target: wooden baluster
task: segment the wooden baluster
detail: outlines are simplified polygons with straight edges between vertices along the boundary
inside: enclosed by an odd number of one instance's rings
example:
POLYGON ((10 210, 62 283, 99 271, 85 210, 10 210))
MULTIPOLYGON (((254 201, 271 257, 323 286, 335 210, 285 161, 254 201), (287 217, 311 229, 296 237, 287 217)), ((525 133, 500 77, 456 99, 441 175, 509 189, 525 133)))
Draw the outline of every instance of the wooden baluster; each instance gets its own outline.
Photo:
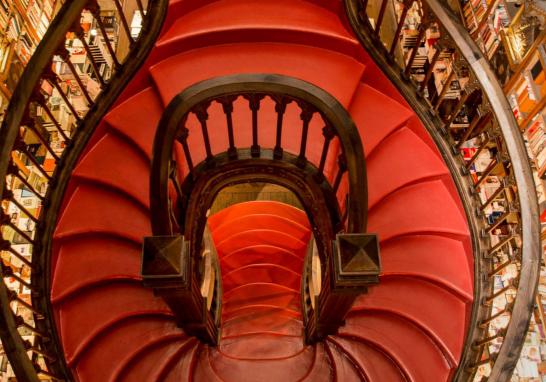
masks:
MULTIPOLYGON (((117 71, 121 66, 117 58, 115 51, 109 38, 104 24, 100 14, 100 8, 95 0, 92 0, 88 2, 87 8, 93 16, 97 22, 97 24, 105 42, 105 44, 114 64, 117 71)), ((141 6, 140 0, 138 1, 141 6)))
POLYGON ((389 52, 389 56, 393 57, 395 49, 401 36, 400 35, 407 16, 407 14, 409 10, 413 4, 413 1, 409 0, 411 1, 404 1, 403 4, 403 9, 395 31, 389 52))
POLYGON ((251 94, 244 97, 249 101, 249 106, 252 112, 252 136, 251 157, 259 157, 261 149, 258 143, 258 111, 260 107, 260 103, 264 96, 260 94, 251 94))
POLYGON ((499 242, 490 249, 488 255, 490 257, 500 250, 507 244, 513 240, 517 239, 517 235, 509 235, 504 239, 499 242))
POLYGON ((488 305, 492 303, 494 299, 504 294, 509 290, 517 287, 517 280, 513 279, 512 279, 508 281, 507 285, 495 292, 490 296, 485 299, 485 303, 488 305))
POLYGON ((73 31, 82 44, 93 69, 93 71, 103 89, 106 85, 106 83, 101 74, 97 63, 85 38, 85 34, 80 24, 79 23, 74 31, 73 31))
POLYGON ((142 17, 143 20, 145 16, 145 10, 143 5, 142 0, 137 0, 137 5, 142 17))
POLYGON ((18 327, 22 327, 26 328, 32 332, 34 334, 40 337, 45 340, 49 340, 50 336, 31 325, 26 322, 23 318, 24 317, 18 316, 17 315, 13 318, 15 318, 15 322, 18 327))
MULTIPOLYGON (((14 249, 12 247, 10 241, 3 239, 0 235, 0 251, 5 251, 9 252, 14 256, 20 261, 32 270, 33 269, 32 263, 21 254, 14 249)), ((3 215, 0 210, 0 226, 3 225, 6 218, 3 216, 7 216, 8 215, 3 215)))
POLYGON ((476 151, 469 161, 465 162, 465 167, 468 169, 472 166, 481 153, 491 141, 493 139, 493 135, 489 132, 486 132, 486 134, 481 143, 478 147, 476 151))
POLYGON ((491 353, 488 358, 482 359, 473 364, 468 367, 468 370, 472 370, 476 369, 480 366, 488 364, 493 364, 497 358, 498 357, 498 353, 491 353))
POLYGON ((438 96, 434 102, 434 107, 432 108, 437 111, 443 102, 444 99, 450 87, 451 83, 455 76, 455 71, 453 67, 450 72, 446 81, 442 87, 441 91, 438 96))
POLYGON ((194 174, 194 168, 190 150, 189 149, 188 145, 187 140, 189 134, 189 130, 185 127, 183 127, 179 132, 177 139, 182 145, 187 165, 188 165, 189 170, 192 175, 194 174))
POLYGON ((376 22, 374 33, 376 36, 379 35, 380 30, 384 17, 388 1, 389 0, 382 0, 381 6, 379 12, 376 22))
POLYGON ((51 177, 45 170, 38 162, 34 157, 34 156, 29 153, 24 142, 19 138, 15 143, 13 149, 22 153, 25 154, 26 157, 47 180, 50 181, 51 177))
POLYGON ((21 299, 16 291, 12 290, 8 290, 8 297, 10 301, 17 301, 17 303, 23 306, 35 314, 37 319, 43 319, 43 314, 40 312, 30 304, 25 301, 25 300, 21 299))
POLYGON ((404 73, 407 77, 410 74, 412 66, 417 54, 422 41, 425 35, 426 29, 426 28, 422 23, 419 27, 419 33, 417 39, 416 44, 412 49, 404 71, 404 73))
POLYGON ((14 231, 22 237, 29 243, 27 244, 34 244, 33 240, 27 233, 23 231, 17 226, 9 220, 9 216, 0 214, 0 220, 4 220, 3 218, 6 216, 8 217, 8 221, 4 223, 7 227, 8 226, 14 231))
POLYGON ((332 140, 335 136, 335 131, 330 125, 326 125, 322 130, 324 138, 324 142, 321 155, 318 171, 319 178, 322 178, 324 175, 324 170, 325 164, 327 157, 330 144, 332 140))
POLYGON ((480 206, 480 210, 482 211, 484 210, 493 203, 493 202, 499 195, 505 191, 508 186, 508 182, 506 178, 501 181, 501 184, 489 198, 480 206))
POLYGON ((493 335, 474 342, 473 344, 473 348, 476 349, 481 347, 495 340, 500 337, 504 337, 506 334, 506 330, 505 328, 501 328, 493 335))
POLYGON ((507 220, 509 216, 516 212, 517 211, 513 208, 510 205, 506 207, 506 211, 493 222, 486 230, 487 233, 490 233, 501 225, 501 224, 507 220))
POLYGON ((131 46, 135 43, 131 35, 131 31, 127 20, 123 11, 123 8, 119 1, 120 0, 114 0, 114 3, 117 9, 123 28, 125 31, 127 35, 128 40, 131 46))
POLYGON ((347 169, 347 165, 346 160, 343 153, 338 158, 338 172, 334 181, 333 187, 333 191, 335 195, 336 194, 339 188, 342 178, 344 174, 347 169))
POLYGON ((77 122, 81 122, 81 119, 74 107, 70 102, 67 96, 60 86, 58 78, 56 74, 49 68, 43 75, 44 79, 48 81, 53 87, 55 87, 58 92, 66 105, 70 110, 77 122))
POLYGON ((498 266, 488 273, 488 277, 490 278, 497 274, 509 266, 514 263, 514 259, 510 258, 508 260, 498 266))
POLYGON ((25 339, 24 344, 28 351, 30 351, 39 355, 45 358, 49 361, 52 362, 56 361, 56 357, 53 355, 33 345, 30 341, 26 340, 25 339))
POLYGON ((237 97, 238 96, 228 96, 226 97, 222 97, 217 101, 221 103, 223 110, 224 114, 226 115, 226 119, 228 134, 229 147, 227 151, 229 159, 233 159, 237 158, 237 150, 235 146, 234 137, 233 122, 232 118, 233 108, 233 104, 237 97))
POLYGON ((444 120, 445 124, 449 126, 458 115, 462 109, 469 96, 469 94, 465 92, 461 95, 461 96, 456 106, 451 112, 444 120))
POLYGON ((33 132, 42 144, 46 149, 52 156, 57 163, 59 159, 60 159, 50 146, 49 143, 41 133, 36 127, 35 125, 35 121, 27 115, 21 123, 22 125, 27 126, 27 128, 33 132))
POLYGON ((209 161, 213 158, 208 131, 207 121, 209 117, 209 115, 207 111, 210 105, 210 101, 206 103, 203 103, 197 106, 193 111, 197 117, 198 120, 201 126, 201 130, 205 146, 206 154, 209 161))
POLYGON ((33 94, 32 100, 38 104, 46 113, 55 126, 57 131, 62 137, 65 142, 67 143, 71 140, 66 134, 62 128, 60 124, 54 116, 49 107, 46 100, 44 95, 38 91, 33 94))
POLYGON ((274 98, 275 103, 275 110, 277 114, 276 136, 276 140, 274 150, 274 159, 281 159, 283 155, 282 140, 282 136, 283 120, 287 105, 291 101, 284 97, 274 98))
POLYGON ((300 150, 297 161, 298 166, 303 167, 306 162, 306 150, 308 135, 309 125, 315 111, 311 109, 309 105, 305 104, 300 104, 302 111, 300 115, 300 119, 302 120, 302 130, 300 146, 300 150))
POLYGON ((434 69, 435 66, 439 59, 442 50, 440 45, 436 43, 436 49, 434 53, 428 68, 423 81, 420 85, 419 90, 421 92, 423 92, 429 81, 433 73, 434 69))
POLYGON ((6 188, 3 193, 2 199, 8 201, 12 203, 31 220, 36 223, 38 222, 38 219, 23 206, 17 200, 14 195, 12 190, 10 190, 6 188))
POLYGON ((367 18, 367 10, 368 0, 361 0, 360 5, 361 10, 363 11, 367 18))
POLYGON ((7 266, 2 264, 2 269, 3 277, 6 278, 8 277, 16 279, 16 280, 27 288, 32 289, 33 289, 31 285, 31 284, 24 280, 21 276, 16 274, 14 270, 10 267, 12 266, 7 266))
POLYGON ((68 67, 81 90, 83 95, 87 99, 89 106, 93 105, 93 101, 89 94, 80 77, 76 69, 70 59, 70 55, 67 49, 63 45, 56 54, 63 60, 63 61, 68 67))
POLYGON ((459 150, 464 142, 468 141, 473 132, 475 131, 479 134, 492 120, 492 116, 490 112, 483 116, 476 116, 471 122, 465 133, 457 145, 457 147, 459 150))
POLYGON ((513 308, 514 302, 510 302, 506 304, 504 308, 488 318, 480 322, 479 326, 483 329, 485 329, 487 325, 496 319, 505 314, 510 314, 513 308))
POLYGON ((499 157, 499 154, 497 153, 488 166, 483 172, 474 185, 474 189, 478 189, 481 185, 498 167, 498 166, 502 166, 503 164, 499 157))
POLYGON ((11 162, 10 162, 8 166, 8 175, 12 175, 16 177, 25 185, 25 187, 29 189, 36 197, 42 201, 43 201, 44 197, 29 183, 27 179, 26 179, 20 174, 16 165, 11 162))

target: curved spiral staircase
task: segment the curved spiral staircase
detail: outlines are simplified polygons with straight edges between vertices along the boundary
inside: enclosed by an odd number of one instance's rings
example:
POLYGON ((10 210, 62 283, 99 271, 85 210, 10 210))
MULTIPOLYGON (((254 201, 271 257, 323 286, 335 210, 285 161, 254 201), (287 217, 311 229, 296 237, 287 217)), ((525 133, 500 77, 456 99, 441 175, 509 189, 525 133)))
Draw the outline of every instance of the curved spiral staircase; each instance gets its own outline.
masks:
MULTIPOLYGON (((484 290, 476 261, 475 224, 449 153, 437 144, 422 120, 362 45, 349 26, 341 1, 266 0, 170 1, 167 6, 164 27, 144 62, 107 106, 102 106, 104 115, 82 140, 69 172, 64 177, 66 188, 58 198, 59 208, 46 259, 50 329, 58 342, 57 354, 52 366, 74 381, 361 381, 440 381, 470 379, 481 354, 465 355, 477 351, 472 343, 484 290), (203 342, 181 329, 169 304, 142 283, 141 255, 143 238, 152 235, 150 211, 150 167, 156 130, 170 101, 190 86, 210 78, 251 73, 269 73, 303 80, 329 93, 345 108, 356 125, 364 148, 368 188, 367 232, 378 234, 382 269, 378 282, 357 298, 338 331, 318 341, 305 342, 301 284, 313 225, 304 211, 278 202, 259 201, 236 204, 207 218, 217 255, 222 285, 220 338, 217 347, 203 342)), ((224 114, 218 105, 207 112, 208 145, 200 139, 187 140, 188 150, 194 165, 207 162, 209 148, 214 156, 225 151, 229 145, 224 114)), ((306 150, 309 162, 324 169, 325 177, 333 182, 336 166, 334 153, 321 165, 322 133, 320 121, 311 120, 306 150)), ((286 109, 282 141, 285 152, 299 154, 302 118, 295 109, 286 109)), ((277 112, 271 99, 264 100, 259 111, 260 145, 274 147, 277 112)), ((241 98, 233 104, 234 139, 240 147, 252 146, 251 115, 243 110, 241 98)), ((187 178, 192 168, 178 146, 179 177, 187 178)), ((199 131, 199 120, 188 121, 190 131, 199 131)), ((337 192, 341 213, 345 207, 343 192, 337 192)), ((333 142, 333 151, 340 152, 340 142, 333 142)))

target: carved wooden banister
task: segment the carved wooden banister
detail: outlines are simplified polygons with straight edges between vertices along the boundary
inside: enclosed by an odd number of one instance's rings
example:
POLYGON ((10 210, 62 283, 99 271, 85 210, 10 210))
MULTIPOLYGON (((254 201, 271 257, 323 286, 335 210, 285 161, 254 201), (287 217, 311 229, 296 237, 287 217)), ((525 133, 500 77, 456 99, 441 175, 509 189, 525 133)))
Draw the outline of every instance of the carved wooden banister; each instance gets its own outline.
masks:
MULTIPOLYGON (((167 0, 149 0, 141 10, 142 28, 137 38, 122 30, 111 36, 104 30, 104 11, 112 8, 113 2, 121 4, 118 0, 78 0, 60 2, 59 9, 24 70, 14 91, 0 128, 0 193, 2 205, 0 212, 0 251, 6 251, 22 263, 22 267, 0 264, 0 335, 4 349, 17 380, 26 381, 52 380, 57 381, 72 380, 72 372, 66 364, 50 302, 51 274, 51 242, 59 211, 70 175, 94 130, 140 67, 156 41, 166 16, 167 0), (98 26, 97 35, 109 45, 104 57, 114 63, 112 70, 99 71, 91 53, 90 30, 84 31, 80 24, 84 20, 98 26), (18 201, 14 192, 22 183, 40 202, 39 217, 18 201), (91 64, 89 73, 76 67, 73 62, 75 56, 81 57, 80 52, 70 49, 75 38, 80 40, 87 60, 91 64), (5 212, 9 208, 13 208, 34 223, 31 229, 23 231, 5 212), (21 299, 13 284, 5 281, 8 277, 17 279, 19 283, 30 290, 31 301, 21 299), (131 47, 125 52, 116 51, 110 44, 111 37, 131 40, 131 47), (12 233, 20 233, 32 253, 21 253, 12 237, 12 233), (60 138, 55 143, 44 130, 44 122, 50 122, 53 130, 60 138), (35 153, 39 150, 46 152, 47 159, 51 158, 52 166, 46 166, 35 153), (92 94, 86 85, 88 80, 96 80, 102 86, 92 94), (54 109, 59 106, 66 107, 66 118, 61 119, 54 109), (28 131, 37 136, 39 144, 28 143, 28 131), (23 339, 21 328, 32 333, 23 339), (74 86, 65 86, 68 79, 74 86), (34 176, 41 178, 39 182, 35 182, 34 176)), ((114 16, 116 22, 127 23, 127 13, 117 12, 114 16)))
POLYGON ((315 243, 313 238, 309 245, 308 261, 305 267, 302 286, 302 305, 306 307, 304 311, 305 329, 305 339, 307 343, 311 343, 337 332, 338 328, 344 324, 344 319, 357 297, 367 292, 368 288, 379 283, 379 276, 381 268, 377 235, 373 234, 338 234, 332 244, 332 254, 329 258, 328 268, 324 273, 324 280, 317 279, 317 274, 321 273, 319 262, 313 261, 317 256, 315 243))
POLYGON ((162 117, 154 139, 150 192, 153 237, 146 238, 143 257, 143 275, 145 284, 153 288, 173 309, 180 325, 207 343, 215 343, 217 332, 208 325, 216 320, 211 311, 200 309, 205 302, 198 291, 203 275, 199 270, 201 247, 196 244, 201 242, 206 223, 206 212, 221 189, 229 185, 248 182, 276 183, 293 191, 302 203, 313 228, 321 277, 320 293, 315 308, 303 304, 304 317, 315 317, 305 322, 308 341, 314 341, 337 330, 356 297, 378 281, 379 265, 377 237, 366 233, 367 207, 367 186, 365 162, 359 133, 348 113, 338 101, 323 90, 302 80, 274 74, 248 74, 215 78, 195 84, 173 98, 162 117), (282 133, 287 108, 296 108, 300 120, 301 135, 293 147, 283 146, 282 133), (251 146, 236 147, 237 127, 231 118, 236 107, 243 108, 251 127, 251 146), (215 122, 214 134, 225 134, 230 145, 215 152, 211 145, 209 127, 215 122), (310 136, 322 136, 320 159, 310 159, 307 148, 311 143, 310 136), (206 154, 201 163, 195 163, 195 153, 190 150, 189 137, 201 141, 206 154), (265 127, 258 116, 266 103, 275 111, 277 120, 265 127), (329 177, 324 174, 327 155, 337 159, 329 177), (218 103, 223 114, 209 122, 210 107, 218 103), (274 144, 263 142, 264 133, 275 136, 274 144), (183 158, 173 155, 175 145, 180 145, 183 158), (188 126, 189 114, 195 115, 196 126, 188 126), (347 202, 344 206, 337 201, 339 192, 346 192, 338 198, 347 202), (191 309, 179 309, 182 300, 191 309))
POLYGON ((408 11, 394 14, 392 0, 344 0, 348 19, 359 41, 419 117, 439 148, 451 172, 464 206, 472 237, 475 267, 474 301, 465 345, 459 366, 453 378, 456 382, 471 380, 479 366, 486 365, 490 371, 484 379, 495 382, 508 381, 517 363, 533 310, 539 277, 541 252, 539 213, 536 192, 524 142, 510 106, 486 58, 472 37, 451 10, 448 2, 433 0, 416 0, 412 3, 419 16, 410 20, 408 11), (404 39, 406 31, 398 29, 394 35, 379 29, 384 15, 386 8, 399 25, 414 25, 417 38, 406 44, 398 44, 398 49, 388 49, 395 41, 404 39), (495 285, 494 280, 496 272, 508 266, 514 268, 514 276, 504 285, 495 285), (442 60, 448 70, 445 81, 434 84, 435 66, 442 60), (452 107, 447 107, 446 95, 451 92, 451 81, 459 81, 461 90, 451 101, 452 107), (497 181, 498 187, 489 197, 480 192, 489 180, 497 181), (494 331, 491 322, 500 318, 509 323, 503 330, 494 331), (493 204, 502 210, 500 216, 485 212, 493 204), (507 290, 516 297, 512 304, 504 297, 507 290), (479 169, 476 165, 480 156, 488 161, 479 169), (469 159, 464 151, 470 147, 476 151, 469 159), (421 55, 422 65, 417 65, 415 59, 417 54, 421 55), (498 303, 496 313, 491 308, 495 299, 498 303))

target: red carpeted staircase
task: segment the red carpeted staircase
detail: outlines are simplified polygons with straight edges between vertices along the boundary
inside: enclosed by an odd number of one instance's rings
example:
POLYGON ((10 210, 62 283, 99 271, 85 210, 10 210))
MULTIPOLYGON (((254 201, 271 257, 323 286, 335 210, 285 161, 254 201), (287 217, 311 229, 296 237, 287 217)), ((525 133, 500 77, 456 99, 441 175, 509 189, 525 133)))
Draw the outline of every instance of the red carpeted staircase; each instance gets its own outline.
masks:
MULTIPOLYGON (((453 375, 461 358, 473 297, 473 266, 472 249, 464 211, 446 165, 420 121, 359 45, 341 19, 341 4, 336 1, 260 0, 172 1, 164 31, 149 59, 98 128, 72 176, 54 237, 51 300, 66 359, 78 381, 359 381, 446 381, 453 375), (151 149, 155 130, 164 108, 175 95, 200 80, 236 73, 276 73, 309 81, 333 95, 348 109, 360 132, 366 155, 369 190, 368 230, 379 234, 383 270, 380 283, 358 299, 338 334, 312 346, 303 345, 300 288, 303 260, 310 236, 309 223, 303 211, 275 202, 252 202, 231 206, 208 219, 221 262, 223 285, 222 338, 218 347, 214 349, 183 333, 166 304, 141 284, 140 267, 142 238, 150 235, 149 185, 151 149)), ((216 121, 212 111, 209 122, 211 144, 216 154, 227 149, 224 122, 216 121)), ((299 140, 301 123, 283 131, 286 147, 299 140)), ((204 159, 204 148, 197 142, 189 142, 195 164, 204 159)), ((261 126, 274 120, 274 111, 263 107, 261 126)), ((323 142, 309 143, 309 151, 320 154, 323 142)), ((247 128, 241 127, 238 146, 245 146, 247 128)), ((234 117, 242 123, 246 116, 234 117)))

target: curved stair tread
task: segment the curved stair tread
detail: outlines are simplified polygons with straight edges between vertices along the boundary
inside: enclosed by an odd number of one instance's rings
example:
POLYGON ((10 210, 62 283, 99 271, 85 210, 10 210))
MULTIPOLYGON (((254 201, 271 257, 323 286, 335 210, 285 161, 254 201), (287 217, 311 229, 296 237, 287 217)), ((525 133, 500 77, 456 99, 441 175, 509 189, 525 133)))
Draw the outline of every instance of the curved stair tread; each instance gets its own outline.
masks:
POLYGON ((96 337, 113 326, 118 322, 132 316, 151 315, 164 316, 173 314, 162 299, 153 295, 152 291, 141 287, 138 283, 131 282, 118 282, 83 291, 53 308, 58 316, 58 324, 60 334, 68 363, 96 337))
POLYGON ((293 221, 303 226, 308 226, 309 224, 307 216, 304 211, 287 204, 274 201, 250 201, 248 202, 239 203, 229 208, 224 209, 209 217, 208 223, 211 230, 215 230, 223 221, 227 221, 235 219, 240 216, 251 214, 271 214, 281 216, 293 221))
POLYGON ((291 289, 297 290, 300 288, 301 280, 301 274, 294 272, 287 268, 273 264, 255 264, 257 263, 241 267, 226 274, 222 273, 222 290, 226 293, 237 286, 250 283, 257 283, 262 282, 276 284, 285 286, 291 289))
POLYGON ((141 204, 145 208, 149 208, 149 187, 150 165, 149 161, 143 158, 140 151, 120 137, 110 133, 106 133, 99 142, 94 145, 79 162, 74 171, 74 176, 91 181, 99 185, 103 184, 118 189, 131 196, 141 204))
POLYGON ((150 68, 151 75, 165 105, 169 103, 171 99, 183 90, 192 85, 203 80, 215 77, 243 73, 275 73, 293 77, 310 82, 332 94, 342 104, 348 106, 364 68, 361 63, 350 57, 324 49, 301 45, 291 44, 259 43, 242 43, 217 46, 198 49, 172 56, 150 68), (222 65, 217 64, 222 61, 222 65))
POLYGON ((211 350, 209 355, 212 366, 218 375, 226 382, 248 382, 261 381, 259 382, 297 381, 306 376, 313 365, 314 357, 314 349, 310 346, 306 346, 301 352, 289 358, 266 360, 244 360, 232 359, 223 355, 217 351, 211 350))
POLYGON ((384 139, 378 147, 366 159, 368 182, 368 205, 370 209, 383 198, 405 185, 432 178, 450 176, 447 167, 435 153, 414 133, 406 127, 402 127, 384 139))
POLYGON ((330 360, 326 351, 324 343, 318 343, 314 345, 315 349, 315 358, 313 366, 308 375, 303 378, 302 381, 319 382, 330 382, 334 380, 334 371, 332 365, 330 365, 330 360))
POLYGON ((266 229, 274 227, 277 229, 299 238, 304 241, 308 240, 310 227, 301 225, 287 218, 280 216, 277 214, 245 214, 231 220, 226 220, 221 224, 215 227, 212 233, 215 241, 220 242, 225 238, 241 231, 261 228, 266 229))
POLYGON ((155 133, 157 127, 163 111, 163 106, 158 94, 152 87, 148 87, 133 96, 111 110, 104 118, 108 125, 126 137, 139 147, 141 151, 151 158, 152 146, 155 133))
POLYGON ((180 347, 180 341, 184 345, 192 340, 180 332, 172 334, 159 336, 153 342, 146 344, 137 346, 131 357, 125 360, 123 363, 119 364, 114 374, 110 379, 111 382, 120 382, 125 381, 129 382, 138 380, 147 381, 151 381, 155 373, 158 366, 164 358, 176 353, 180 347))
POLYGON ((300 251, 307 247, 307 243, 287 233, 273 229, 254 229, 237 233, 221 241, 216 243, 216 248, 218 253, 229 253, 233 252, 244 245, 249 246, 261 244, 272 245, 278 245, 282 248, 292 251, 300 251))
POLYGON ((226 274, 240 267, 250 265, 257 263, 266 263, 279 265, 301 274, 303 267, 303 256, 298 256, 295 252, 274 246, 270 245, 254 245, 252 246, 244 247, 236 250, 230 253, 222 254, 220 258, 222 274, 226 274))
POLYGON ((356 341, 369 342, 379 348, 388 349, 391 359, 398 364, 409 376, 409 380, 420 381, 447 381, 452 370, 450 364, 442 352, 430 338, 418 328, 395 316, 368 315, 365 321, 355 322, 350 328, 346 326, 339 329, 339 336, 346 336, 356 341))
POLYGON ((288 307, 284 307, 276 305, 264 303, 252 303, 252 304, 240 307, 229 312, 222 310, 222 321, 226 322, 251 315, 257 312, 261 312, 274 310, 277 311, 281 311, 281 313, 275 313, 278 314, 282 314, 282 316, 291 317, 295 319, 300 321, 302 320, 301 313, 301 309, 292 309, 288 307))
POLYGON ((171 52, 177 49, 191 49, 204 45, 213 45, 232 42, 259 41, 295 42, 317 46, 326 46, 330 49, 350 54, 361 49, 354 38, 347 31, 337 16, 323 7, 307 1, 262 1, 258 3, 246 0, 220 1, 205 5, 178 18, 157 43, 157 49, 171 52))
POLYGON ((333 337, 329 336, 325 341, 325 349, 331 362, 332 368, 333 366, 334 381, 346 382, 356 382, 369 381, 361 368, 353 359, 348 357, 347 353, 342 351, 333 337))
POLYGON ((200 347, 199 343, 196 339, 188 349, 184 349, 178 354, 177 354, 161 369, 155 382, 171 382, 190 381, 194 380, 195 368, 200 347))
POLYGON ((58 258, 55 264, 51 290, 51 300, 54 304, 90 286, 102 283, 124 279, 140 280, 141 254, 142 248, 134 243, 112 237, 96 236, 92 236, 64 242, 58 252, 58 258))
POLYGON ((432 279, 434 278, 470 297, 469 301, 472 301, 473 285, 473 271, 472 267, 473 258, 466 258, 473 253, 465 249, 464 242, 446 237, 431 235, 414 235, 396 238, 387 242, 381 246, 381 259, 383 270, 382 275, 397 274, 417 275, 432 279))
POLYGON ((295 336, 300 336, 302 332, 303 326, 301 319, 297 319, 292 312, 284 310, 281 308, 274 308, 260 307, 262 308, 250 309, 245 313, 227 320, 225 318, 222 323, 222 338, 233 337, 252 333, 267 332, 276 333, 280 335, 295 336))
POLYGON ((225 381, 213 368, 211 364, 210 357, 210 353, 215 351, 206 345, 201 345, 197 358, 195 366, 192 380, 199 382, 220 382, 225 381))
POLYGON ((252 283, 243 285, 233 289, 223 295, 223 313, 228 314, 235 310, 240 309, 245 306, 256 305, 271 305, 280 307, 291 310, 298 311, 300 308, 300 292, 280 285, 263 283, 252 283))
POLYGON ((370 381, 408 382, 407 374, 401 369, 399 365, 394 362, 386 352, 382 349, 371 346, 371 344, 342 337, 333 336, 332 340, 347 353, 350 354, 352 359, 359 363, 360 368, 364 370, 370 381))
POLYGON ((175 334, 179 336, 184 334, 177 327, 171 317, 165 316, 138 316, 120 321, 98 336, 77 354, 77 357, 71 360, 69 365, 77 375, 80 381, 107 381, 111 380, 120 364, 130 360, 136 348, 145 344, 153 344, 158 338, 175 334))
POLYGON ((291 358, 299 354, 305 346, 302 340, 301 331, 295 336, 266 332, 245 334, 232 337, 223 337, 217 349, 223 355, 233 359, 247 360, 265 360, 287 358, 291 358))
POLYGON ((364 322, 369 318, 368 310, 378 315, 382 312, 390 312, 415 322, 421 327, 427 328, 429 333, 434 334, 434 339, 443 344, 444 348, 448 350, 453 360, 458 360, 463 349, 465 336, 467 310, 471 308, 451 293, 441 287, 429 282, 407 277, 398 277, 390 279, 382 279, 378 287, 370 288, 369 293, 358 298, 354 304, 346 324, 364 322), (358 314, 360 310, 364 313, 365 317, 358 314))
POLYGON ((381 141, 392 132, 404 126, 413 114, 411 110, 383 93, 364 83, 359 83, 351 103, 348 109, 356 125, 361 137, 364 149, 365 156, 372 152, 381 141))
POLYGON ((54 236, 55 240, 64 239, 71 236, 97 233, 101 232, 108 233, 131 240, 137 243, 141 243, 144 236, 149 236, 151 230, 149 216, 140 206, 123 195, 117 192, 85 184, 79 186, 72 195, 64 211, 59 219, 54 236))
POLYGON ((424 182, 404 187, 396 191, 384 199, 371 210, 368 215, 368 232, 377 232, 382 243, 397 236, 421 233, 435 233, 462 238, 469 236, 467 224, 451 194, 441 179, 424 182))

